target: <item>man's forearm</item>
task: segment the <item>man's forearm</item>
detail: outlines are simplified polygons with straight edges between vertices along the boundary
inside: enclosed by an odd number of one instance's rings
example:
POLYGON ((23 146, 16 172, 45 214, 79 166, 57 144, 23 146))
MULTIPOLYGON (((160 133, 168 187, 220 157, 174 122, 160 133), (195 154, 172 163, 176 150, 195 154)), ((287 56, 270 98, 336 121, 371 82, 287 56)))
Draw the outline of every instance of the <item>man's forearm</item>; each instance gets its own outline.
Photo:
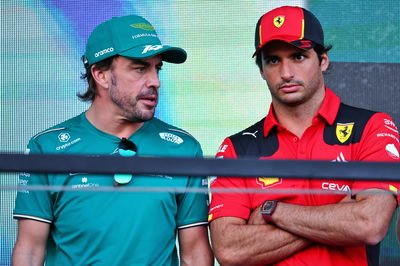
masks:
POLYGON ((16 245, 13 251, 12 260, 12 265, 15 266, 39 266, 44 264, 44 252, 37 252, 35 253, 30 250, 25 249, 21 246, 16 245))
POLYGON ((223 217, 215 220, 211 223, 212 241, 215 254, 219 262, 225 265, 240 265, 269 264, 286 258, 309 246, 312 242, 280 229, 270 224, 259 225, 239 224, 226 223, 223 219, 232 219, 232 217, 223 217))
POLYGON ((356 245, 375 244, 380 241, 385 235, 395 207, 395 199, 390 195, 370 195, 368 196, 361 196, 358 201, 354 200, 333 204, 317 206, 302 206, 280 202, 273 215, 273 223, 284 230, 303 237, 323 244, 347 246, 356 245))
POLYGON ((208 235, 208 226, 197 226, 179 230, 178 234, 180 253, 180 261, 181 265, 193 265, 210 266, 214 265, 214 257, 210 245, 208 235))

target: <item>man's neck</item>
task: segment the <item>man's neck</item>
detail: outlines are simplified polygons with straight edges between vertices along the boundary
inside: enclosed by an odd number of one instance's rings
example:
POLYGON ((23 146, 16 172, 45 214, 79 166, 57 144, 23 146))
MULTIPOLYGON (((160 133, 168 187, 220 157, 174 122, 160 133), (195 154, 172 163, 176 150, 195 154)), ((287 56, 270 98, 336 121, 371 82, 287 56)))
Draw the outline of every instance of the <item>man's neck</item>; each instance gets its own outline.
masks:
POLYGON ((109 134, 116 136, 120 138, 128 138, 132 135, 143 126, 144 122, 137 122, 137 123, 129 121, 117 113, 114 106, 110 106, 104 105, 99 102, 95 100, 85 114, 90 123, 94 125, 98 129, 109 134))
POLYGON ((323 94, 302 104, 294 106, 290 106, 286 104, 283 104, 273 100, 274 113, 276 118, 280 124, 298 137, 301 138, 304 133, 306 129, 312 125, 313 119, 318 112, 325 96, 325 92, 323 94))

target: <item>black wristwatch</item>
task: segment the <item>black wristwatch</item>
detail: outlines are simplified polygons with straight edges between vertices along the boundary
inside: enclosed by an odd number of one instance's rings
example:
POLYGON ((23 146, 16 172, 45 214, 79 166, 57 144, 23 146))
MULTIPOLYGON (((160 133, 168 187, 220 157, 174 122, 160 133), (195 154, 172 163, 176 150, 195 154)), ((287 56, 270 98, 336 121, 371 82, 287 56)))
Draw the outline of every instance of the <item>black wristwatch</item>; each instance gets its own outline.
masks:
POLYGON ((272 215, 276 208, 279 201, 277 200, 266 200, 262 205, 260 209, 260 212, 266 222, 268 222, 268 223, 272 221, 272 215))

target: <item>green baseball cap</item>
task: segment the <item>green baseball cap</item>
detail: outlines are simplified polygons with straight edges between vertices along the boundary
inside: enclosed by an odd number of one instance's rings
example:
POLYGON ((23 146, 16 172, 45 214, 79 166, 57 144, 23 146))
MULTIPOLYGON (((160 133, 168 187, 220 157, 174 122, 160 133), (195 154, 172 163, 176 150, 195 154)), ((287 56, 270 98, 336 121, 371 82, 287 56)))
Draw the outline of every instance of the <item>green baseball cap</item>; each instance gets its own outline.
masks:
POLYGON ((133 15, 128 16, 116 17, 102 23, 95 28, 89 37, 87 42, 85 54, 82 58, 85 65, 89 66, 112 56, 119 55, 131 58, 142 59, 151 57, 160 54, 163 61, 174 63, 183 63, 187 57, 186 51, 181 48, 163 45, 158 37, 154 27, 145 19, 139 16, 133 15))

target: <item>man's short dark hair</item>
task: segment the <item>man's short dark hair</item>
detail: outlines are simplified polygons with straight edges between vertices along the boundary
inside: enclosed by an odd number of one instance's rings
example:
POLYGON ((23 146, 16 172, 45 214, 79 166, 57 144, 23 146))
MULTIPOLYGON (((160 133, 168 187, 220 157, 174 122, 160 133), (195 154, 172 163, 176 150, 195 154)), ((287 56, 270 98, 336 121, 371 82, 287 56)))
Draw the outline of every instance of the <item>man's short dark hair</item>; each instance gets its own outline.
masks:
MULTIPOLYGON (((314 45, 314 49, 317 54, 319 61, 320 65, 321 64, 322 58, 322 54, 327 53, 332 47, 332 45, 325 46, 317 45, 318 44, 314 45)), ((260 70, 261 72, 262 70, 262 62, 261 55, 262 57, 262 52, 259 52, 256 56, 255 61, 260 70)))
MULTIPOLYGON (((88 83, 88 87, 86 92, 82 94, 78 93, 77 96, 78 96, 80 100, 85 101, 93 102, 93 101, 98 93, 97 90, 96 84, 91 72, 91 66, 85 66, 85 70, 86 72, 81 74, 81 79, 86 79, 88 83)), ((105 59, 94 64, 93 68, 96 70, 107 70, 111 69, 114 58, 118 56, 114 56, 105 59)))

